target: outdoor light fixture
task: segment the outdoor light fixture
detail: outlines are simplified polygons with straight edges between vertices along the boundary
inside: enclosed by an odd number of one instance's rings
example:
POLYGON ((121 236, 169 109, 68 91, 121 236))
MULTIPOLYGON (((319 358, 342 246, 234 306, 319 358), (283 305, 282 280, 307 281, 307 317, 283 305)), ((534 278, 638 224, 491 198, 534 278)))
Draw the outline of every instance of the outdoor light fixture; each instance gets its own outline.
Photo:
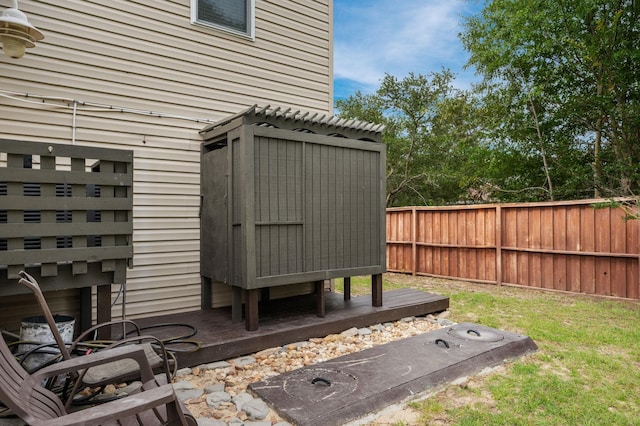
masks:
POLYGON ((12 58, 19 58, 24 56, 26 48, 34 47, 37 40, 41 40, 45 37, 41 32, 28 22, 26 15, 18 9, 18 0, 12 0, 13 7, 5 10, 0 18, 0 40, 5 54, 12 58))

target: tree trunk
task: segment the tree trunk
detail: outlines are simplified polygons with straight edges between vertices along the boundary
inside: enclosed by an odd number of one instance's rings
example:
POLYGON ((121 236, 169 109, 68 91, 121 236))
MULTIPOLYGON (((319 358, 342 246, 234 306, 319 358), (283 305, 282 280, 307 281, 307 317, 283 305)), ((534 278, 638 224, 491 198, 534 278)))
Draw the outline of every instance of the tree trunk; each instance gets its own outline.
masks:
POLYGON ((529 101, 535 124, 538 140, 540 145, 540 149, 542 157, 544 171, 548 186, 550 202, 554 200, 554 196, 553 185, 548 164, 547 159, 542 132, 538 118, 537 112, 533 101, 531 97, 529 97, 529 101))
MULTIPOLYGON (((594 186, 594 198, 601 198, 600 185, 601 181, 602 167, 600 153, 601 153, 602 133, 603 119, 601 113, 596 122, 596 128, 594 144, 593 178, 594 186)), ((602 77, 602 69, 600 69, 600 74, 596 90, 598 99, 602 94, 603 90, 602 77)))

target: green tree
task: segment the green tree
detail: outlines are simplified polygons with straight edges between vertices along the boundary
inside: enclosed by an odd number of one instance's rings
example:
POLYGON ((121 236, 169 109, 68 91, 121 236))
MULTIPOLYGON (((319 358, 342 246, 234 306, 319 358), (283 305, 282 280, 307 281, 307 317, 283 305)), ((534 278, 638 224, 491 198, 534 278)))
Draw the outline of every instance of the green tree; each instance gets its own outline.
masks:
POLYGON ((456 202, 465 197, 464 172, 467 157, 466 153, 474 148, 474 138, 470 136, 472 127, 466 120, 474 115, 468 113, 469 101, 465 94, 452 87, 453 74, 448 69, 428 76, 411 73, 402 79, 386 74, 376 94, 366 95, 359 92, 345 100, 338 100, 336 105, 341 117, 355 118, 380 123, 386 125, 383 138, 387 148, 387 206, 438 204, 456 202))
POLYGON ((483 125, 491 134, 495 145, 505 147, 527 159, 537 159, 536 171, 523 180, 521 190, 529 188, 549 199, 597 196, 632 195, 640 188, 640 22, 640 4, 633 0, 488 0, 481 14, 468 19, 461 39, 471 55, 470 62, 485 79, 479 87, 487 118, 483 125))

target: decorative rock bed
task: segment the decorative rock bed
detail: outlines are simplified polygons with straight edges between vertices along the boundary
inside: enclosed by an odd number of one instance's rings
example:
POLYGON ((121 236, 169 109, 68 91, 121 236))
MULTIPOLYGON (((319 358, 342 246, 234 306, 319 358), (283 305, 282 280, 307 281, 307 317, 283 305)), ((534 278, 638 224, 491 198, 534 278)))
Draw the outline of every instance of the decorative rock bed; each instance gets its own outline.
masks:
POLYGON ((235 426, 288 425, 261 400, 246 392, 247 386, 251 383, 260 381, 266 378, 382 344, 435 330, 454 323, 445 318, 449 313, 446 311, 437 316, 411 317, 392 323, 378 324, 359 329, 353 328, 340 333, 289 344, 282 347, 269 348, 252 355, 180 370, 174 381, 175 390, 202 426, 235 426))

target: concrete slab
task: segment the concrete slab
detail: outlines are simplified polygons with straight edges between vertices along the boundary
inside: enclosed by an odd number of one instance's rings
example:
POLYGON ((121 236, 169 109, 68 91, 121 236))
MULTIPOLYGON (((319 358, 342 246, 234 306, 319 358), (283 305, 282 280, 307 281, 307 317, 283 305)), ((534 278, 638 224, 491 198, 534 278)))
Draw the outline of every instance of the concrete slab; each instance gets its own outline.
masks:
POLYGON ((536 344, 526 336, 468 323, 462 323, 435 331, 389 343, 300 369, 251 384, 249 390, 265 401, 286 420, 297 425, 341 425, 382 409, 392 404, 406 400, 429 389, 459 378, 476 374, 488 367, 494 367, 508 359, 512 359, 537 350, 536 344))

